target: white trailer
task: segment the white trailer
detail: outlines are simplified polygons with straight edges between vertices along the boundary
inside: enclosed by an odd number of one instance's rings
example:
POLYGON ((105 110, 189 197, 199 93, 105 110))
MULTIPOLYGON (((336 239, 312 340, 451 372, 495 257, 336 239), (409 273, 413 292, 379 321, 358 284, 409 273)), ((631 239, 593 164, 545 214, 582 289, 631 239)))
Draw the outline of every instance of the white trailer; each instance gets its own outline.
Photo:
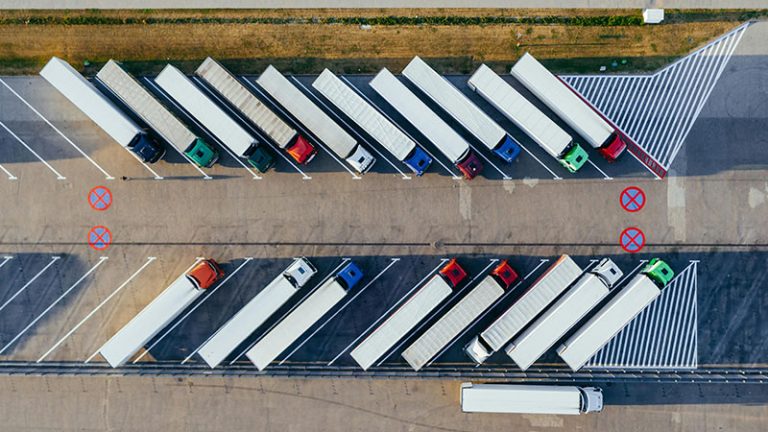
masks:
POLYGON ((521 148, 515 140, 483 111, 473 103, 457 88, 433 69, 419 57, 415 57, 402 72, 404 76, 442 108, 454 119, 488 148, 506 162, 511 162, 519 155, 521 148))
POLYGON ((271 282, 210 337, 200 349, 198 353, 211 368, 215 368, 256 330, 306 284, 317 271, 306 258, 298 258, 283 272, 271 282))
POLYGON ((439 274, 434 276, 359 344, 351 351, 351 355, 360 366, 365 370, 372 366, 376 361, 388 351, 444 300, 452 293, 452 286, 439 274))
POLYGON ((237 109, 254 125, 265 134, 280 148, 285 150, 300 163, 308 163, 316 154, 315 149, 301 135, 278 116, 252 93, 234 76, 225 68, 209 56, 197 69, 196 73, 212 87, 226 100, 237 109))
POLYGON ((538 319, 510 344, 506 347, 505 351, 523 371, 527 370, 530 366, 559 340, 606 296, 610 290, 623 274, 616 264, 606 257, 592 270, 584 275, 538 319))
POLYGON ((165 154, 165 150, 160 145, 149 138, 143 129, 121 111, 105 96, 70 65, 60 58, 52 57, 39 74, 119 144, 135 153, 145 162, 154 162, 160 159, 165 154))
POLYGON ((363 98, 329 70, 325 69, 311 85, 355 123, 399 160, 404 163, 419 176, 427 169, 431 162, 431 158, 411 139, 363 98))
POLYGON ((576 280, 583 271, 568 255, 562 255, 557 262, 548 268, 515 303, 478 336, 472 339, 469 344, 465 347, 465 351, 476 363, 481 364, 493 353, 499 350, 517 334, 576 280))
POLYGON ((585 151, 561 128, 510 85, 488 67, 482 64, 469 79, 468 86, 492 105, 530 137, 541 147, 567 169, 572 172, 576 172, 586 162, 588 157, 585 151))
POLYGON ((585 363, 660 295, 662 290, 674 275, 667 264, 660 260, 654 258, 641 273, 637 275, 591 318, 560 346, 557 350, 558 355, 564 360, 573 371, 579 370, 585 363))
POLYGON ((132 76, 113 60, 109 60, 96 75, 97 79, 160 136, 180 152, 185 154, 198 165, 204 167, 211 167, 218 160, 218 153, 201 138, 192 133, 187 127, 132 76))
POLYGON ((348 133, 337 124, 292 83, 275 68, 271 65, 255 80, 268 94, 291 114, 339 157, 346 160, 354 169, 360 173, 368 172, 376 159, 348 133))
POLYGON ((506 260, 500 264, 474 288, 406 349, 402 352, 402 357, 417 371, 421 369, 478 317, 501 297, 518 276, 506 260))
POLYGON ((190 272, 180 276, 100 348, 99 352, 106 361, 114 368, 121 366, 126 362, 164 328, 178 316, 212 284, 222 275, 218 266, 213 260, 206 260, 201 262, 190 272), (205 279, 199 281, 195 276, 205 279))
POLYGON ((258 141, 228 115, 184 74, 169 63, 155 79, 156 84, 215 136, 221 143, 241 158, 247 159, 250 164, 261 171, 266 171, 265 166, 270 164, 264 164, 267 157, 263 152, 263 146, 259 146, 258 141))
POLYGON ((517 62, 511 70, 511 74, 553 111, 559 115, 567 124, 581 135, 593 148, 600 149, 600 153, 610 160, 615 160, 623 151, 626 147, 620 136, 614 128, 571 88, 548 70, 532 56, 526 52, 517 62))
POLYGON ((385 68, 380 71, 369 84, 372 88, 439 149, 464 175, 468 179, 472 179, 481 172, 483 167, 482 163, 470 148, 468 143, 454 130, 449 126, 393 75, 390 71, 385 68))
POLYGON ((333 278, 329 279, 301 303, 246 352, 246 356, 259 370, 263 370, 302 335, 346 296, 348 291, 354 287, 362 277, 362 272, 351 262, 333 278))
POLYGON ((460 400, 463 412, 478 413, 508 413, 531 414, 572 415, 593 412, 600 412, 603 407, 602 389, 591 387, 529 385, 485 384, 462 383, 460 400))

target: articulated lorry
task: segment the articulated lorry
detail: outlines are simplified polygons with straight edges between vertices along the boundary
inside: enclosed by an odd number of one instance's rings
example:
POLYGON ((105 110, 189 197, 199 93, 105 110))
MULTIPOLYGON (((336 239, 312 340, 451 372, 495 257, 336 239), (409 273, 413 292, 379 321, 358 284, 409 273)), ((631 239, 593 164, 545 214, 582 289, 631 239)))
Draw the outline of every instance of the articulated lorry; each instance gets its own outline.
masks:
POLYGON ((482 172, 483 164, 476 154, 471 150, 468 143, 454 130, 449 126, 393 75, 390 71, 385 68, 380 71, 369 84, 383 98, 428 139, 460 170, 466 179, 472 179, 482 172))
POLYGON ((660 295, 662 290, 674 277, 674 273, 667 263, 655 257, 648 263, 644 269, 613 297, 591 318, 560 346, 557 350, 558 354, 574 372, 578 370, 617 334, 660 295))
POLYGON ((447 346, 478 317, 501 297, 510 286, 518 277, 514 269, 504 260, 474 288, 407 348, 403 351, 402 356, 411 366, 415 371, 419 371, 443 349, 447 346))
POLYGON ((454 258, 449 262, 379 326, 364 339, 351 353, 354 360, 365 370, 369 368, 380 358, 384 355, 411 330, 452 293, 453 289, 466 277, 466 273, 460 266, 454 258))
POLYGON ((505 351, 523 371, 527 369, 560 339, 605 297, 623 274, 616 264, 611 259, 605 258, 598 263, 592 270, 585 274, 540 317, 510 344, 506 347, 505 351))
POLYGON ((195 300, 223 276, 223 272, 213 259, 202 260, 187 273, 179 277, 100 348, 99 352, 106 361, 114 368, 121 366, 126 362, 187 308, 195 300))
POLYGON ((376 160, 370 152, 361 145, 349 134, 335 122, 292 83, 275 68, 270 65, 256 80, 257 84, 279 104, 284 108, 339 157, 343 159, 359 173, 364 173, 370 170, 376 160))
POLYGON ((570 415, 602 411, 603 405, 603 398, 601 389, 592 387, 496 384, 484 384, 462 383, 460 400, 463 412, 535 414, 570 415))
POLYGON ((468 86, 492 105, 530 137, 549 154, 570 172, 577 172, 588 160, 588 154, 560 127, 487 66, 482 64, 468 81, 468 86))
POLYGON ((518 61, 511 70, 511 74, 584 138, 594 148, 609 161, 615 161, 627 147, 617 130, 612 126, 588 103, 570 87, 544 67, 530 53, 526 53, 518 61))
POLYGON ((431 157, 402 131, 329 70, 325 69, 311 85, 355 123, 399 160, 405 164, 416 174, 420 176, 426 171, 432 161, 431 157))
POLYGON ((301 164, 307 164, 316 156, 317 150, 309 141, 286 123, 252 93, 234 76, 226 69, 212 58, 208 57, 196 70, 196 74, 204 80, 212 87, 225 99, 238 110, 254 125, 265 134, 280 148, 284 150, 297 162, 301 164))
POLYGON ((479 335, 473 338, 464 348, 465 353, 479 365, 486 361, 494 352, 498 351, 536 317, 580 276, 582 269, 567 255, 562 255, 557 262, 548 268, 515 303, 479 335))
POLYGON ((161 159, 164 155, 166 150, 158 143, 149 137, 143 129, 121 111, 103 94, 70 65, 60 58, 52 57, 39 74, 119 144, 134 153, 144 162, 153 163, 161 159))
POLYGON ((317 272, 316 268, 305 258, 297 258, 291 265, 271 282, 244 306, 203 344, 198 353, 211 368, 215 368, 281 307, 309 281, 317 272))
POLYGON ((349 290, 353 289, 363 277, 363 272, 351 261, 333 277, 329 279, 311 294, 245 353, 247 357, 260 370, 264 369, 299 338, 346 296, 349 290))
POLYGON ((467 98, 462 92, 434 70, 419 57, 415 57, 401 73, 405 77, 429 97, 484 145, 504 161, 510 163, 516 159, 521 151, 519 143, 513 138, 484 112, 467 98))
POLYGON ((117 63, 113 60, 109 60, 96 75, 97 79, 162 138, 200 167, 211 167, 219 158, 218 151, 202 139, 194 134, 151 93, 117 63))
POLYGON ((207 129, 225 146, 241 158, 246 159, 248 163, 262 173, 267 171, 275 162, 275 156, 267 146, 262 145, 239 124, 230 117, 182 72, 171 65, 167 65, 155 79, 155 83, 193 117, 207 129))

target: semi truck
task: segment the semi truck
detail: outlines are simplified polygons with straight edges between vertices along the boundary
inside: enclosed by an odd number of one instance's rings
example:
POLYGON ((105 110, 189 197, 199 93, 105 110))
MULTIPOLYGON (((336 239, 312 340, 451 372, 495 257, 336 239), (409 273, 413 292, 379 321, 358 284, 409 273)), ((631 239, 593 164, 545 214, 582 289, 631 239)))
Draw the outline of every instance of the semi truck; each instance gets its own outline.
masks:
POLYGON ((505 352, 525 372, 529 367, 559 340, 603 299, 607 296, 611 288, 616 284, 623 274, 616 264, 608 258, 604 258, 590 271, 586 273, 541 316, 510 344, 506 347, 505 352))
POLYGON ((609 161, 614 161, 626 150, 626 145, 618 131, 610 124, 588 103, 574 90, 553 74, 533 57, 530 53, 525 53, 511 69, 511 74, 538 98, 584 138, 590 146, 594 148, 609 161))
POLYGON ((226 100, 239 111, 254 125, 265 134, 280 148, 284 150, 297 162, 301 164, 308 164, 317 154, 316 148, 304 137, 280 118, 251 92, 234 76, 226 69, 212 58, 208 57, 196 70, 196 74, 204 80, 226 100))
POLYGON ((211 368, 216 367, 281 307, 309 281, 317 272, 316 268, 304 257, 294 260, 289 267, 273 280, 209 338, 202 346, 198 353, 211 368))
POLYGON ((482 363, 495 352, 501 350, 504 346, 563 292, 581 275, 582 269, 567 255, 563 255, 541 275, 528 289, 522 296, 518 299, 486 329, 479 335, 473 338, 464 348, 465 353, 478 364, 482 363))
POLYGON ((164 155, 166 150, 157 142, 147 135, 143 129, 121 111, 103 94, 70 65, 60 58, 52 57, 39 74, 119 144, 135 154, 144 162, 153 163, 161 159, 164 155))
POLYGON ((384 68, 370 81, 369 85, 443 153, 462 173, 466 179, 472 179, 482 172, 483 164, 476 154, 470 148, 468 143, 415 95, 388 70, 384 68))
POLYGON ((431 157, 402 131, 329 70, 325 69, 311 85, 336 107, 399 160, 404 163, 416 174, 420 176, 426 171, 432 161, 431 157))
POLYGON ((196 119, 222 143, 239 157, 245 159, 252 166, 262 173, 267 171, 275 162, 275 156, 269 148, 261 144, 239 124, 232 119, 186 76, 178 69, 168 64, 155 79, 155 83, 193 117, 196 119))
POLYGON ((224 273, 213 259, 207 259, 199 262, 188 272, 179 277, 101 347, 98 351, 106 361, 114 368, 121 366, 125 363, 193 302, 222 277, 224 273))
POLYGON ((514 281, 518 278, 517 272, 504 260, 474 288, 446 313, 415 341, 403 351, 402 356, 411 366, 415 371, 419 371, 478 317, 501 297, 514 281))
POLYGON ((376 160, 370 152, 361 145, 348 133, 335 122, 292 83, 275 68, 270 65, 255 81, 279 104, 284 108, 339 157, 343 159, 359 173, 365 173, 371 169, 376 160))
POLYGON ((411 330, 452 293, 453 289, 466 278, 466 273, 456 260, 452 259, 435 275, 428 281, 358 345, 352 350, 351 355, 356 362, 365 370, 369 368, 380 358, 384 355, 411 330))
POLYGON ((505 413, 528 414, 577 415, 584 413, 599 412, 603 410, 603 397, 601 389, 593 387, 526 385, 492 384, 484 384, 462 383, 460 399, 463 412, 474 413, 505 413))
POLYGON ((433 69, 419 57, 415 57, 401 73, 405 77, 423 92, 490 150, 507 163, 513 162, 518 156, 521 151, 519 143, 484 112, 467 98, 461 91, 433 69))
POLYGON ((485 65, 481 65, 470 78, 468 82, 469 87, 492 105, 524 132, 557 161, 570 172, 576 172, 588 161, 588 155, 580 145, 574 142, 571 136, 567 133, 491 69, 485 65))
POLYGON ((591 318, 561 345, 557 350, 558 354, 574 372, 578 370, 617 334, 660 295, 662 289, 674 278, 674 273, 670 266, 659 258, 654 258, 645 266, 643 270, 613 297, 591 318))
POLYGON ((199 137, 194 134, 152 94, 114 60, 109 60, 96 75, 97 79, 162 138, 200 167, 211 167, 219 158, 218 151, 199 137))
POLYGON ((330 278, 311 294, 246 352, 246 356, 260 371, 265 368, 346 296, 349 290, 353 289, 363 277, 363 272, 352 262, 348 262, 334 277, 330 278))

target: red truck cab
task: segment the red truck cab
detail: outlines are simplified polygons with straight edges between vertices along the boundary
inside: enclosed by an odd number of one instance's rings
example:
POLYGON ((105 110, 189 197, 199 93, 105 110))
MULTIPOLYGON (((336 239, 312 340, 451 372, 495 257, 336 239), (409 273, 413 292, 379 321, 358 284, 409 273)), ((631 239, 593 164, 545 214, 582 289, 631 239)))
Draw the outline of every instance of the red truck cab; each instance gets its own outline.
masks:
POLYGON ((295 140, 286 150, 293 159, 300 164, 307 164, 317 155, 317 149, 305 138, 301 135, 297 135, 295 140))
POLYGON ((201 261, 196 265, 187 273, 187 277, 192 280, 198 288, 203 290, 209 288, 224 276, 224 273, 215 260, 211 259, 201 261))
POLYGON ((626 144, 618 133, 614 133, 603 146, 598 149, 599 153, 610 162, 617 160, 620 155, 624 152, 627 147, 626 144))
POLYGON ((491 273, 502 286, 506 289, 514 282, 518 279, 518 275, 516 271, 509 264, 507 260, 502 260, 501 262, 491 273))
POLYGON ((467 275, 466 271, 459 265, 456 259, 451 259, 439 272, 442 277, 449 282, 454 289, 467 275))
POLYGON ((459 169, 467 180, 470 180, 474 178, 483 171, 484 166, 482 162, 478 156, 471 150, 467 154, 465 158, 460 162, 456 163, 457 168, 459 169))

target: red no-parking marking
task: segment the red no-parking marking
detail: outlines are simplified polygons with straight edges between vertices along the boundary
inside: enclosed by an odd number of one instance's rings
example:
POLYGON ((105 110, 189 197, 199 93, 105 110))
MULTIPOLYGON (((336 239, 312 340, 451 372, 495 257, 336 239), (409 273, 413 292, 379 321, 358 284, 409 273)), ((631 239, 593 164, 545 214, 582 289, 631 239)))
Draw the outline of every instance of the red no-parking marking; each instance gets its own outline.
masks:
POLYGON ((623 250, 629 253, 635 253, 640 251, 644 247, 645 243, 645 236, 643 232, 639 228, 633 227, 629 227, 622 231, 620 235, 620 244, 623 250))
POLYGON ((108 248, 112 241, 112 235, 110 231, 106 226, 98 226, 92 227, 88 234, 88 243, 90 247, 98 251, 102 251, 108 248))
POLYGON ((641 188, 634 186, 630 186, 623 190, 620 195, 620 203, 622 208, 628 212, 636 212, 641 210, 644 206, 646 202, 646 196, 644 192, 641 188))
POLYGON ((103 186, 97 186, 90 190, 88 196, 88 201, 91 208, 97 211, 105 211, 111 206, 112 202, 112 196, 111 192, 107 187, 103 186))

